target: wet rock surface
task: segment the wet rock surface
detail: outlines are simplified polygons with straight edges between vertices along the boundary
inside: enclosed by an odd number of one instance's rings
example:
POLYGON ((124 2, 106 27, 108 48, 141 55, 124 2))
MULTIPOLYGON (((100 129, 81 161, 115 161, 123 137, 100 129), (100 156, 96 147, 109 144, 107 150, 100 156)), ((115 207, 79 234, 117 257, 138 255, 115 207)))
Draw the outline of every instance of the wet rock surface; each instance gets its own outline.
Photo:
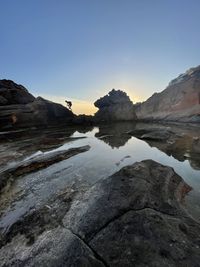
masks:
POLYGON ((97 100, 94 104, 99 110, 95 115, 94 120, 98 122, 115 121, 125 121, 136 120, 136 117, 137 118, 135 113, 134 106, 130 99, 126 93, 120 90, 116 90, 114 89, 108 93, 109 94, 97 100))
POLYGON ((90 188, 85 188, 81 191, 74 191, 69 189, 58 196, 47 206, 33 214, 25 217, 1 235, 0 266, 130 266, 199 266, 200 254, 200 225, 186 211, 184 205, 184 197, 191 189, 173 169, 162 165, 151 160, 146 160, 123 168, 118 172, 107 178, 99 181, 90 188))
POLYGON ((0 266, 25 266, 29 267, 44 266, 53 266, 51 267, 60 266, 74 266, 72 267, 81 266, 96 266, 98 267, 105 266, 101 261, 96 258, 96 256, 90 248, 80 239, 75 235, 68 230, 59 226, 51 231, 47 231, 40 235, 36 242, 31 246, 26 246, 26 240, 23 236, 19 236, 15 238, 16 247, 14 252, 11 244, 9 244, 2 249, 0 253, 0 266), (10 259, 7 261, 7 257, 10 259))
POLYGON ((67 159, 80 153, 82 153, 87 151, 91 148, 88 146, 82 146, 84 147, 71 148, 71 149, 52 152, 49 153, 36 156, 34 158, 23 161, 19 163, 0 172, 0 190, 1 190, 13 180, 17 178, 16 177, 36 171, 40 170, 41 169, 46 168, 51 165, 56 163, 67 159))

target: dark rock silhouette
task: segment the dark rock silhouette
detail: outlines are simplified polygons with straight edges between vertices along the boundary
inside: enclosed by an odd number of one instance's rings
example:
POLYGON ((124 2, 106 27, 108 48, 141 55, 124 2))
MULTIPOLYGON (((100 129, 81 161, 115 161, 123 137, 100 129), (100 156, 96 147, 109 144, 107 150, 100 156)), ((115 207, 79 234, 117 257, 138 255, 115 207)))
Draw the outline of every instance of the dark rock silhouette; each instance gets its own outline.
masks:
POLYGON ((35 97, 29 93, 27 89, 21 85, 19 85, 10 80, 8 80, 2 79, 4 80, 0 80, 0 106, 5 105, 25 104, 27 104, 33 102, 35 99, 35 97))
POLYGON ((22 86, 17 84, 12 81, 8 80, 0 80, 0 128, 4 129, 8 128, 12 128, 34 126, 43 126, 48 125, 52 123, 56 123, 70 121, 75 115, 68 109, 61 105, 44 99, 40 97, 36 98, 28 92, 28 90, 22 86))
POLYGON ((113 89, 113 90, 108 93, 109 94, 97 100, 94 104, 99 110, 95 115, 95 120, 98 121, 127 121, 134 120, 137 118, 135 113, 134 106, 130 99, 124 91, 118 90, 113 89))
POLYGON ((135 105, 136 112, 138 119, 153 120, 166 120, 170 121, 191 122, 200 122, 200 66, 190 69, 183 74, 182 74, 177 78, 171 81, 166 89, 160 93, 155 93, 146 101, 142 103, 135 105))

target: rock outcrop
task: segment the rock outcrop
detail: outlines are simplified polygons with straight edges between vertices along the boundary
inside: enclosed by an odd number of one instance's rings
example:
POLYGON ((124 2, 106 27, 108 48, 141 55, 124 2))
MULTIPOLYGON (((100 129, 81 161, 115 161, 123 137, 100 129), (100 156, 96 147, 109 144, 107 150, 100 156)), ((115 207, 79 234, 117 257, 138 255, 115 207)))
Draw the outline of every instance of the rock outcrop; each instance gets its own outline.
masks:
POLYGON ((9 80, 0 80, 0 127, 1 129, 22 127, 47 125, 56 122, 64 122, 72 119, 75 115, 69 110, 61 105, 44 99, 40 97, 36 98, 28 92, 26 88, 13 82, 9 80))
POLYGON ((104 122, 113 121, 128 121, 135 120, 136 118, 135 109, 134 111, 134 106, 130 99, 126 93, 120 90, 116 90, 114 89, 108 93, 109 94, 97 100, 94 104, 99 110, 95 115, 95 121, 106 121, 104 122))
POLYGON ((41 210, 39 215, 33 211, 33 216, 26 216, 1 235, 0 266, 118 266, 148 266, 152 267, 159 266, 199 266, 200 258, 200 225, 188 213, 184 205, 184 197, 191 189, 173 169, 150 160, 146 160, 123 168, 119 171, 106 179, 101 180, 85 191, 75 196, 67 191, 66 196, 63 194, 58 197, 65 199, 64 206, 64 212, 58 213, 60 205, 56 199, 51 203, 51 207, 41 210), (37 220, 34 219, 37 214, 37 220))
POLYGON ((153 120, 166 120, 170 121, 191 122, 200 122, 200 66, 190 69, 183 74, 182 74, 177 78, 171 81, 166 89, 160 93, 156 93, 151 96, 148 100, 142 103, 135 106, 136 112, 138 119, 153 120))
POLYGON ((29 93, 27 89, 21 85, 19 85, 10 80, 7 80, 3 79, 5 80, 0 80, 0 105, 8 105, 23 104, 27 104, 33 102, 35 99, 35 97, 29 93))

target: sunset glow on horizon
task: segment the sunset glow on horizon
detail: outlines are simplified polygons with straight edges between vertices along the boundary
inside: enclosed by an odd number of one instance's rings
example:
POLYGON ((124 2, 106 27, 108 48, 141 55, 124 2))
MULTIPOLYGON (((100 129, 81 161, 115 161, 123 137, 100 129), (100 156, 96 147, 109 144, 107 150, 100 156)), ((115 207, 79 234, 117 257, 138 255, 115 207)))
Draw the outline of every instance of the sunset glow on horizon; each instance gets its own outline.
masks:
POLYGON ((103 0, 99 1, 87 0, 66 1, 62 0, 7 1, 3 0, 0 21, 2 38, 0 56, 2 64, 1 79, 10 79, 17 83, 24 85, 33 95, 47 95, 62 98, 66 96, 70 99, 75 99, 73 107, 75 113, 81 113, 92 114, 95 110, 93 102, 106 94, 113 88, 125 91, 134 103, 146 100, 155 92, 159 92, 166 88, 167 84, 173 79, 190 68, 199 65, 199 49, 200 35, 198 34, 200 25, 199 14, 200 2, 196 0, 183 0, 155 1, 143 0, 139 1, 131 0, 103 0), (188 19, 188 14, 192 14, 192 19, 188 19))

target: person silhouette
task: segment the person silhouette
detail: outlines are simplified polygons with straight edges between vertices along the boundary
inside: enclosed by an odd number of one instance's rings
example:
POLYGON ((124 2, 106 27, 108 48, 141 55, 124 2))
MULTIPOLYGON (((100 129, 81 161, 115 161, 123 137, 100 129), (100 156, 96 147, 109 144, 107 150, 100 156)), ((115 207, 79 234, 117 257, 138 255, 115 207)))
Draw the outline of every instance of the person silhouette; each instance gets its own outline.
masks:
POLYGON ((72 110, 72 102, 70 101, 65 100, 66 104, 67 104, 67 108, 71 110, 72 110))

